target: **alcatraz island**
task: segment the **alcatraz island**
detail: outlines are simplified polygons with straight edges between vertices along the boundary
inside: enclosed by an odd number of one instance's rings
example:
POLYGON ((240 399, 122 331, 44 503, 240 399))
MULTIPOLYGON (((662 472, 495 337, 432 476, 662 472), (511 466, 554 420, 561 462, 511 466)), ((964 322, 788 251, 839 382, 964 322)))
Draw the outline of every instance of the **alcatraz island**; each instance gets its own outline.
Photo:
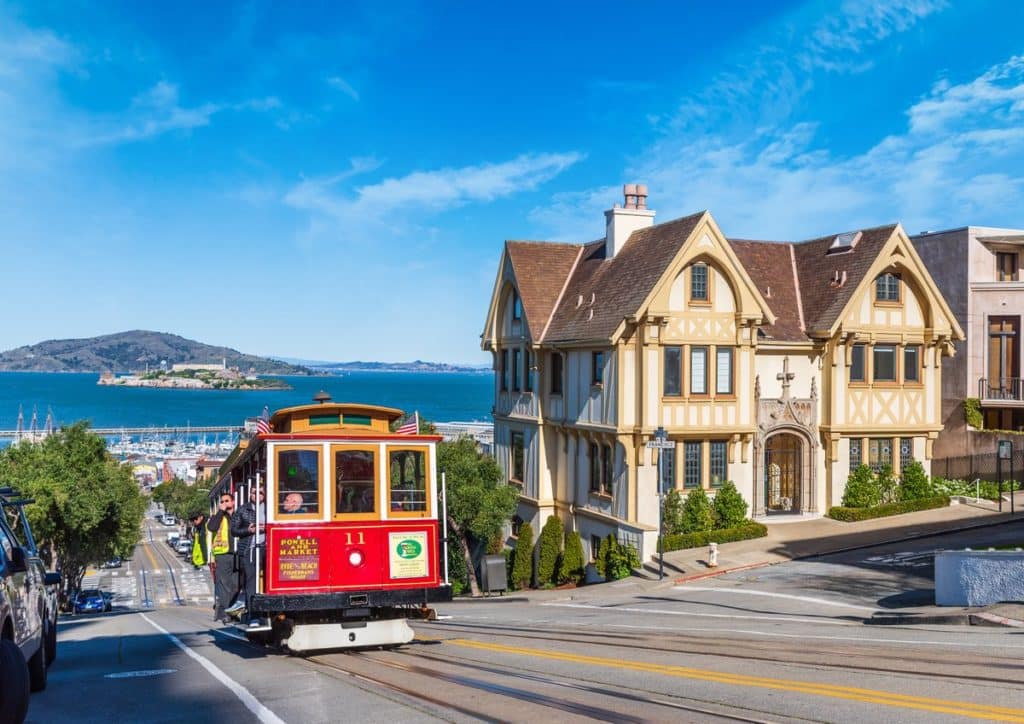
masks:
POLYGON ((257 377, 251 370, 249 374, 242 373, 237 367, 228 367, 224 360, 221 364, 209 364, 183 363, 175 364, 169 369, 158 369, 139 374, 116 375, 111 372, 102 373, 97 384, 107 386, 149 387, 175 389, 248 390, 288 390, 293 388, 281 379, 257 377))

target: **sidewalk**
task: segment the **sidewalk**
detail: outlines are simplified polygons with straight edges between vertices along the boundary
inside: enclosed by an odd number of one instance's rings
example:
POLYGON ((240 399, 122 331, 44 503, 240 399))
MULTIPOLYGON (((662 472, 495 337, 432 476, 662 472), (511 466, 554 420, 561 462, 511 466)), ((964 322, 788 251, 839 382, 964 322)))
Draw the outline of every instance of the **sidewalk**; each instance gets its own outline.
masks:
MULTIPOLYGON (((644 563, 644 575, 635 575, 624 580, 567 590, 534 590, 512 594, 519 600, 542 601, 569 599, 577 601, 606 596, 612 592, 624 595, 642 594, 736 571, 761 567, 793 560, 927 537, 934 535, 999 525, 1018 519, 1024 520, 1024 493, 1020 493, 1016 500, 1018 515, 1015 519, 1007 512, 999 513, 995 504, 967 502, 941 508, 864 521, 848 523, 825 518, 767 520, 768 536, 756 539, 718 545, 718 568, 707 567, 707 548, 668 552, 665 556, 665 579, 657 580, 657 559, 644 563)), ((1005 603, 983 608, 920 606, 881 614, 865 622, 876 624, 959 624, 1024 626, 1024 604, 1005 603)))

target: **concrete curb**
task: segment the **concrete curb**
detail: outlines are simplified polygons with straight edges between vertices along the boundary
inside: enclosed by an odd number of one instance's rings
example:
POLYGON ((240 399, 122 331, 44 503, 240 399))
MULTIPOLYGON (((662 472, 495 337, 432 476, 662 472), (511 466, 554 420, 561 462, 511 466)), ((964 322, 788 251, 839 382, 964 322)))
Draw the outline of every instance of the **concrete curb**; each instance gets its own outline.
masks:
POLYGON ((983 626, 996 626, 1005 627, 1024 628, 1024 621, 1004 617, 994 614, 986 612, 972 613, 968 616, 972 625, 983 626))
POLYGON ((518 596, 499 596, 492 595, 490 596, 482 596, 478 597, 468 596, 460 596, 452 598, 451 603, 472 603, 498 602, 521 603, 532 601, 528 596, 516 595, 518 596))
POLYGON ((871 618, 865 618, 862 622, 866 625, 891 625, 895 626, 918 625, 971 625, 970 615, 963 613, 957 614, 927 614, 921 615, 907 614, 877 615, 871 618))

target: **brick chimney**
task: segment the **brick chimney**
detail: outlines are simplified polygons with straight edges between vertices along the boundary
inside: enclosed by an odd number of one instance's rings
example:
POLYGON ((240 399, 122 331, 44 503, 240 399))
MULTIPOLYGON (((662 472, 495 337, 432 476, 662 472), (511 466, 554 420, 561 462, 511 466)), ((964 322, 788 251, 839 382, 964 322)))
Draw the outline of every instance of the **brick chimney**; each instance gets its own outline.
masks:
POLYGON ((612 258, 620 251, 634 231, 652 226, 654 222, 655 211, 647 209, 646 201, 648 193, 646 184, 625 184, 623 188, 624 196, 624 206, 615 203, 615 207, 605 212, 606 220, 606 237, 605 252, 606 258, 612 258))

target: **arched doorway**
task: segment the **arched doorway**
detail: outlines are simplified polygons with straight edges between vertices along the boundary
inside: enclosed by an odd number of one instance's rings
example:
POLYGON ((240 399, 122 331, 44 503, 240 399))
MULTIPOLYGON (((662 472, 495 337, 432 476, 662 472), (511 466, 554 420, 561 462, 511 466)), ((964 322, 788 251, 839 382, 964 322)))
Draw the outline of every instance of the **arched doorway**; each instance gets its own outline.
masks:
POLYGON ((768 514, 800 513, 802 508, 801 493, 801 472, 803 465, 802 443, 799 437, 790 433, 779 433, 769 438, 766 443, 764 472, 765 478, 765 509, 768 514))

